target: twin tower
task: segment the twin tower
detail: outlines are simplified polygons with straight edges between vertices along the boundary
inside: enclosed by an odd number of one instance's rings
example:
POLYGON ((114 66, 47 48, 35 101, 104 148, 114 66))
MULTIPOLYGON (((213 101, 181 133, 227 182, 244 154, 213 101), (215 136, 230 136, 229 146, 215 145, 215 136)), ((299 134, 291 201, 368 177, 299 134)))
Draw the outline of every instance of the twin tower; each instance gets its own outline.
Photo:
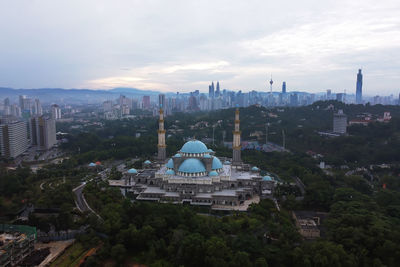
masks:
MULTIPOLYGON (((236 107, 235 116, 233 136, 233 141, 232 146, 233 150, 232 161, 232 165, 239 165, 242 163, 241 158, 241 133, 240 128, 239 109, 236 107)), ((164 163, 166 159, 166 140, 165 135, 166 131, 164 127, 164 113, 161 105, 159 112, 159 119, 158 142, 158 160, 160 163, 164 163)))

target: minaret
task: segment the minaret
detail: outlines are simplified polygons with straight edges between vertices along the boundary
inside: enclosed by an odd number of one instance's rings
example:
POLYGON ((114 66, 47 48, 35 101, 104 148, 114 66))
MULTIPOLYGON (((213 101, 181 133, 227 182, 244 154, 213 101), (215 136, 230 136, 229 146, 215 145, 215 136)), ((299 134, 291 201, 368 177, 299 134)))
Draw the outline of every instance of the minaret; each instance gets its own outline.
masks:
POLYGON ((241 160, 241 139, 240 135, 241 135, 240 129, 239 110, 240 109, 236 108, 235 114, 235 118, 234 125, 235 123, 235 128, 233 132, 233 142, 232 146, 233 150, 233 160, 232 164, 235 165, 240 165, 242 161, 241 160))
POLYGON ((164 128, 164 115, 162 107, 162 105, 160 105, 159 116, 159 121, 158 140, 158 160, 161 162, 165 162, 166 156, 166 151, 165 132, 166 132, 164 128))

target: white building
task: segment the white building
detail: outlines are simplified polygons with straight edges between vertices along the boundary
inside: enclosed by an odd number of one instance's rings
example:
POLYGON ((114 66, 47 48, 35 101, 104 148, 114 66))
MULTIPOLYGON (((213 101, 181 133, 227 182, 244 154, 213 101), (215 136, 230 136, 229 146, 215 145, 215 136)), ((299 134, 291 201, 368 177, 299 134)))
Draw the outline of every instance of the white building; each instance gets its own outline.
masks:
POLYGON ((61 118, 61 109, 58 105, 54 104, 54 106, 53 104, 51 108, 52 110, 52 118, 56 120, 62 119, 61 118))
POLYGON ((56 132, 55 119, 46 118, 43 116, 37 116, 39 117, 34 117, 30 119, 31 139, 32 145, 37 146, 37 150, 47 150, 53 147, 56 143, 56 132))
POLYGON ((334 114, 333 121, 333 132, 336 133, 345 134, 347 131, 347 117, 343 112, 343 110, 338 110, 338 113, 334 114))
POLYGON ((39 116, 43 115, 43 110, 39 99, 35 99, 34 104, 34 114, 39 116))
POLYGON ((9 158, 16 158, 27 150, 29 144, 28 141, 27 127, 27 123, 22 121, 16 121, 0 124, 0 152, 2 157, 9 158))

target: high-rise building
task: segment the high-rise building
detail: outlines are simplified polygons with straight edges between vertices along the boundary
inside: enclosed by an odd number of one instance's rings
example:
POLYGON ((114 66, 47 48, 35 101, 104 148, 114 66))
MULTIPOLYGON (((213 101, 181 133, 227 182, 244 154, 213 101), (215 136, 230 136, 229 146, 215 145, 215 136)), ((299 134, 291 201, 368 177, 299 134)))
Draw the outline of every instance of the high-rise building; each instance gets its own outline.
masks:
POLYGON ((29 144, 28 141, 27 127, 27 123, 23 121, 14 121, 10 122, 6 122, 4 123, 0 122, 0 153, 2 157, 9 158, 16 158, 27 150, 29 144))
POLYGON ((236 108, 235 115, 234 128, 235 126, 233 133, 233 144, 232 142, 233 153, 232 164, 235 165, 240 165, 242 161, 241 160, 241 140, 240 123, 239 112, 239 108, 236 108))
POLYGON ((57 120, 61 119, 62 115, 61 114, 61 109, 57 104, 53 104, 51 107, 52 114, 52 118, 56 120, 57 120))
POLYGON ((327 100, 330 100, 332 96, 331 90, 329 88, 327 91, 327 95, 326 96, 327 100))
POLYGON ((111 111, 113 106, 113 102, 110 100, 106 100, 108 101, 104 101, 103 104, 103 110, 104 112, 111 111))
POLYGON ((29 97, 28 99, 26 95, 20 95, 19 98, 19 105, 22 111, 29 111, 30 113, 31 109, 31 100, 29 97))
POLYGON ((213 81, 211 85, 209 85, 209 98, 214 98, 215 94, 214 93, 214 84, 213 81))
POLYGON ((218 82, 217 80, 216 88, 215 97, 219 97, 221 93, 220 90, 219 80, 218 82))
POLYGON ((19 108, 20 106, 21 110, 24 110, 24 104, 25 104, 24 102, 27 97, 24 95, 19 95, 19 108))
POLYGON ((3 114, 7 116, 10 115, 11 115, 11 109, 10 102, 9 98, 5 98, 4 101, 3 114))
POLYGON ((47 150, 53 147, 56 143, 56 130, 55 119, 51 118, 47 118, 43 116, 35 116, 30 119, 31 141, 32 145, 37 146, 37 150, 47 150))
POLYGON ((356 91, 356 103, 358 104, 362 104, 362 90, 363 76, 361 72, 363 70, 359 69, 358 72, 357 76, 356 91))
POLYGON ((10 102, 9 98, 5 98, 4 101, 4 106, 10 106, 10 102))
POLYGON ((344 93, 337 93, 336 96, 336 100, 342 102, 344 102, 344 93))
POLYGON ((292 94, 290 96, 290 106, 298 106, 298 94, 296 93, 292 94))
POLYGON ((144 109, 148 109, 146 110, 150 109, 150 96, 143 96, 142 103, 143 110, 144 109))
POLYGON ((286 83, 287 82, 283 81, 282 86, 282 93, 285 94, 286 92, 286 83))
POLYGON ((43 115, 43 110, 39 99, 35 99, 34 104, 34 114, 39 116, 42 115, 43 115))
POLYGON ((193 111, 198 111, 199 109, 197 102, 197 100, 195 96, 193 95, 192 94, 189 98, 188 106, 188 110, 193 111))
POLYGON ((343 110, 338 110, 338 113, 334 114, 333 121, 333 132, 336 133, 345 134, 347 131, 347 117, 343 112, 343 110))
POLYGON ((19 118, 20 117, 22 116, 21 108, 18 105, 14 104, 11 107, 11 115, 19 118))
POLYGON ((165 109, 166 109, 165 100, 165 94, 159 94, 159 107, 165 109))

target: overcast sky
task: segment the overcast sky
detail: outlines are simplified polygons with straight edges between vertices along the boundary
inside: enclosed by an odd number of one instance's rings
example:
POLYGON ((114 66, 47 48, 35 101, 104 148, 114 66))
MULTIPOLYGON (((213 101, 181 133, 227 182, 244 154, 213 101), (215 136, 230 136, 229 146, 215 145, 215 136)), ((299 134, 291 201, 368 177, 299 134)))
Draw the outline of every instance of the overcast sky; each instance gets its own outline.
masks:
POLYGON ((40 88, 47 87, 105 89, 117 87, 131 87, 174 92, 178 91, 185 92, 193 90, 207 91, 209 82, 219 80, 222 88, 248 90, 268 90, 271 73, 274 81, 274 91, 279 91, 283 80, 287 82, 288 91, 296 90, 319 92, 328 89, 339 92, 355 93, 357 68, 362 68, 364 75, 364 94, 400 94, 400 0, 394 0, 301 0, 259 1, 247 0, 207 1, 203 0, 159 1, 107 0, 0 0, 0 87, 29 88, 40 88))

